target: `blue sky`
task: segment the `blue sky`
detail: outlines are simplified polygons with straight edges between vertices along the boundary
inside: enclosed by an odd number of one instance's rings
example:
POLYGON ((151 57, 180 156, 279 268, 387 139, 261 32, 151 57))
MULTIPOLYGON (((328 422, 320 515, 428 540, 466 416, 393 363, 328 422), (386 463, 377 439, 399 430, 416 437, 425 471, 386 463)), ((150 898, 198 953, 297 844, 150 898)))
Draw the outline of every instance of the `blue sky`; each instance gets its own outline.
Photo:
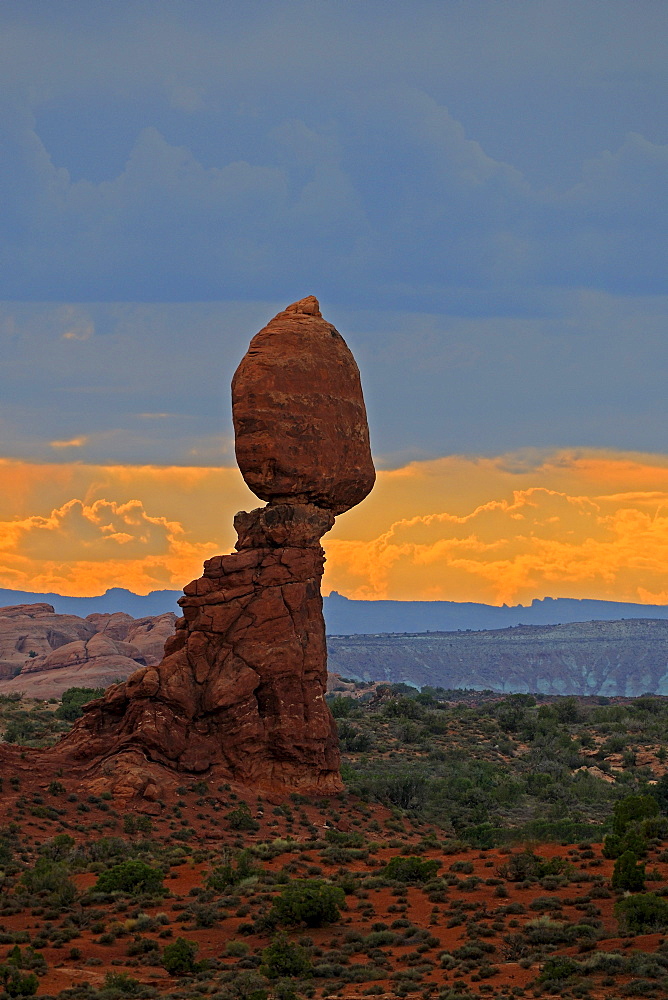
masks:
POLYGON ((375 453, 386 468, 420 457, 582 447, 665 453, 668 295, 666 285, 668 7, 663 0, 510 0, 415 2, 208 2, 69 0, 4 0, 0 10, 0 127, 2 135, 0 241, 0 428, 5 456, 54 461, 227 465, 232 461, 228 385, 250 336, 283 305, 312 293, 349 342, 362 368, 375 453))

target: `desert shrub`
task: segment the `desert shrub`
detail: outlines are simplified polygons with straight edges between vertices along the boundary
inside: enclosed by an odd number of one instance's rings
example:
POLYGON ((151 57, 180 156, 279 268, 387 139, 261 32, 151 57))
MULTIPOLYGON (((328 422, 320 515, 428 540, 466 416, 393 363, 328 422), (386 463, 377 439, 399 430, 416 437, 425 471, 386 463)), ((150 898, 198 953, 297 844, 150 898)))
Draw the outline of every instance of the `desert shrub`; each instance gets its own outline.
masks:
POLYGON ((231 940, 226 943, 225 954, 231 957, 235 957, 239 958, 248 954, 249 950, 249 946, 244 942, 235 940, 231 940))
POLYGON ((546 917, 542 917, 536 920, 528 922, 524 928, 524 933, 528 941, 532 944, 556 944, 572 942, 576 936, 575 926, 552 920, 546 917))
MULTIPOLYGON (((235 974, 229 979, 225 983, 215 995, 218 1000, 268 1000, 267 980, 257 972, 253 970, 235 974)), ((276 1000, 290 1000, 289 996, 281 998, 282 984, 277 983, 274 993, 276 1000)))
POLYGON ((344 720, 338 723, 338 732, 341 748, 345 751, 353 753, 364 753, 368 751, 373 744, 373 740, 370 734, 353 725, 349 722, 344 720))
POLYGON ((245 802, 241 802, 238 806, 227 814, 227 818, 231 829, 236 830, 257 831, 260 827, 259 822, 252 817, 249 806, 245 802))
POLYGON ((198 947, 197 943, 178 937, 175 942, 166 946, 163 952, 162 963, 168 974, 176 976, 196 972, 199 964, 195 962, 195 957, 198 947))
POLYGON ((645 885, 645 865, 638 862, 637 856, 632 851, 625 851, 615 862, 611 882, 612 888, 618 891, 641 892, 645 885))
POLYGON ((47 964, 45 958, 40 952, 29 946, 22 951, 17 943, 9 952, 6 959, 7 964, 19 969, 32 971, 41 975, 46 973, 47 969, 47 964))
POLYGON ((98 892, 109 893, 116 891, 135 894, 142 893, 153 893, 162 890, 163 872, 138 859, 129 859, 111 867, 99 875, 94 890, 98 892))
POLYGON ((105 688, 96 688, 72 687, 63 692, 61 703, 54 713, 60 719, 71 722, 74 721, 83 715, 83 706, 94 699, 101 697, 104 693, 105 688))
POLYGON ((349 717, 355 710, 359 708, 359 704, 358 700, 349 696, 336 696, 327 702, 333 716, 337 719, 341 719, 349 717))
POLYGON ((668 929, 668 902, 664 899, 651 893, 628 896, 615 905, 615 916, 625 928, 633 933, 641 933, 668 929))
POLYGON ((153 988, 145 986, 138 980, 123 972, 107 972, 98 994, 101 1000, 129 1000, 129 998, 143 998, 156 996, 156 992, 153 988))
POLYGON ((52 860, 42 855, 37 860, 32 868, 24 871, 20 879, 28 892, 35 894, 43 893, 48 896, 49 903, 54 906, 64 907, 69 905, 76 898, 77 892, 76 888, 69 878, 69 871, 65 863, 52 860))
POLYGON ((319 880, 295 880, 287 886, 274 901, 271 913, 278 923, 289 925, 303 923, 310 927, 317 927, 337 921, 340 915, 339 908, 344 904, 345 894, 341 888, 327 884, 319 880))
POLYGON ((298 978, 307 974, 311 967, 311 962, 305 949, 299 945, 289 941, 284 933, 279 933, 262 953, 263 964, 261 970, 269 979, 276 979, 286 977, 293 977, 298 978))
POLYGON ((422 719, 426 714, 425 709, 422 705, 418 703, 414 697, 404 697, 394 698, 387 702, 383 710, 384 714, 388 717, 402 719, 422 719))
POLYGON ((140 815, 128 814, 124 816, 123 825, 124 833, 132 835, 139 832, 147 834, 151 832, 153 827, 150 817, 145 815, 140 815))
POLYGON ((460 860, 453 862, 450 866, 450 871, 466 874, 473 874, 474 868, 472 861, 460 860))
POLYGON ((507 861, 500 865, 497 871, 500 876, 510 881, 530 881, 552 876, 568 875, 574 870, 572 865, 563 858, 556 857, 548 860, 544 859, 527 849, 523 851, 509 855, 507 861))
POLYGON ((613 809, 613 818, 612 825, 613 833, 622 836, 626 831, 629 825, 657 815, 659 811, 658 801, 653 796, 630 795, 616 802, 613 809))
POLYGON ((544 964, 538 977, 539 982, 546 983, 561 983, 570 978, 579 971, 577 963, 565 956, 557 956, 548 958, 544 964))
POLYGON ((32 996, 36 994, 39 987, 39 982, 38 978, 33 972, 26 975, 22 974, 17 968, 6 965, 0 965, 0 984, 4 989, 6 995, 11 998, 18 997, 32 996))
POLYGON ((390 860, 383 870, 383 874, 386 878, 407 883, 430 882, 435 876, 439 867, 438 860, 422 861, 416 857, 396 856, 390 860))
POLYGON ((40 848, 40 854, 49 859, 55 861, 65 861, 70 859, 76 846, 76 841, 68 834, 62 833, 45 842, 40 848))
POLYGON ((219 892, 230 886, 234 885, 255 874, 260 870, 253 865, 251 851, 243 850, 235 858, 230 858, 221 865, 214 868, 206 880, 207 887, 219 892))

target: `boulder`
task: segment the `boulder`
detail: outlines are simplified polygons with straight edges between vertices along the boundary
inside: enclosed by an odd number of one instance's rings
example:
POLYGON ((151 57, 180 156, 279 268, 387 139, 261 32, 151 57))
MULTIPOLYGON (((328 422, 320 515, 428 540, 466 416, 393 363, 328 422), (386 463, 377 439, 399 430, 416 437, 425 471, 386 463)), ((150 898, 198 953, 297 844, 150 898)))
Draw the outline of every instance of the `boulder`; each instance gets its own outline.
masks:
POLYGON ((310 296, 287 307, 253 338, 248 350, 237 369, 232 382, 232 401, 237 463, 248 486, 259 498, 271 502, 311 503, 339 514, 362 501, 374 486, 375 472, 370 451, 368 427, 358 367, 341 334, 321 316, 317 298, 310 296))

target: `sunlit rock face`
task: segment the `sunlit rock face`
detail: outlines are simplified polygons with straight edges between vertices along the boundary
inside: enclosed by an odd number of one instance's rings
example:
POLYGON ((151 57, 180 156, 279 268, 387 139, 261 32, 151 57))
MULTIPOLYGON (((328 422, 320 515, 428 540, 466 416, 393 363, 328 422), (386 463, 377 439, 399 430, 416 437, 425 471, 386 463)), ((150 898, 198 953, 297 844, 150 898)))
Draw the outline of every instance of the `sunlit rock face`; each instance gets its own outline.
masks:
POLYGON ((193 773, 215 772, 234 781, 281 791, 335 792, 341 788, 336 727, 326 702, 326 643, 320 586, 325 558, 319 539, 332 527, 335 517, 367 496, 375 479, 358 368, 341 335, 321 317, 317 300, 310 296, 282 312, 254 338, 233 379, 233 406, 238 462, 248 484, 269 505, 236 515, 237 552, 207 560, 202 577, 186 586, 179 602, 184 612, 158 666, 142 668, 93 704, 58 749, 77 759, 102 762, 101 771, 119 792, 155 797, 159 781, 150 765, 143 777, 141 761, 193 773))

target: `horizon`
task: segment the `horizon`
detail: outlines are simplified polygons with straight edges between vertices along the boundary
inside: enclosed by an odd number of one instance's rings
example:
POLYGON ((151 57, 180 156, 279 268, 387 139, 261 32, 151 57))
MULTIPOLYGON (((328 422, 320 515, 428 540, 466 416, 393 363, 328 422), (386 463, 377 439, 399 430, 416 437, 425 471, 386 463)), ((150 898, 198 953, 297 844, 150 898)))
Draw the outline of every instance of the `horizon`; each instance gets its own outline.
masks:
POLYGON ((668 27, 661 2, 510 0, 503 4, 418 1, 409 9, 372 0, 356 6, 286 0, 259 5, 95 0, 6 0, 0 11, 0 127, 8 153, 0 165, 8 205, 0 232, 0 341, 3 351, 0 400, 0 588, 97 597, 107 589, 176 590, 200 574, 203 559, 234 548, 233 513, 258 506, 235 466, 228 383, 252 336, 286 305, 312 293, 352 349, 361 371, 379 480, 372 494, 327 534, 324 589, 367 600, 441 600, 527 607, 542 596, 668 605, 668 453, 666 233, 668 129, 662 109, 668 74, 668 27))

